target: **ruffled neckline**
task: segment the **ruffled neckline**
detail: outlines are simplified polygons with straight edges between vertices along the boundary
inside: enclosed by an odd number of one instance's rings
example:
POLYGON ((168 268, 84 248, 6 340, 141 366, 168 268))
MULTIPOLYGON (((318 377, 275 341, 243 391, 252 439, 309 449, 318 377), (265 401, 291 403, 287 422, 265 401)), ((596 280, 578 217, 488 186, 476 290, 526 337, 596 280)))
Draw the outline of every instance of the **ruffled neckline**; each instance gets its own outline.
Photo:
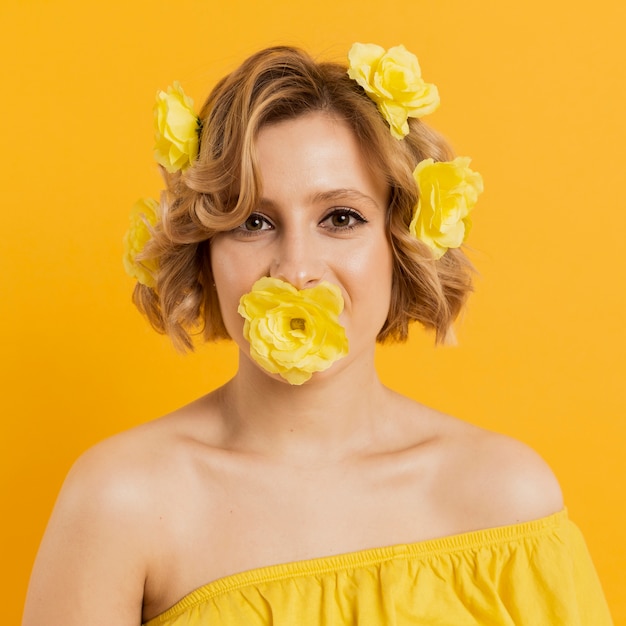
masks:
POLYGON ((153 618, 145 622, 144 626, 153 626, 177 616, 193 607, 219 595, 248 586, 311 575, 317 575, 359 567, 364 567, 399 558, 426 558, 438 555, 469 551, 527 538, 531 536, 543 534, 562 526, 568 522, 567 508, 556 513, 534 520, 508 525, 478 530, 405 544, 397 544, 381 547, 364 549, 331 556, 326 556, 259 567, 225 576, 205 584, 187 594, 171 607, 153 618))

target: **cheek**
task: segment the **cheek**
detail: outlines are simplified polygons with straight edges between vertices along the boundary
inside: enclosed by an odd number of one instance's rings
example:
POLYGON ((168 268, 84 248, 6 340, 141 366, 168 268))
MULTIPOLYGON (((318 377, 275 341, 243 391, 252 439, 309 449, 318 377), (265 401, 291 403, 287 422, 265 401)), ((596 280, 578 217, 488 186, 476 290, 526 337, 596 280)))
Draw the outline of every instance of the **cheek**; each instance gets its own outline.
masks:
POLYGON ((392 261, 392 255, 390 246, 385 238, 381 237, 369 246, 358 249, 350 258, 346 264, 351 274, 355 277, 359 276, 362 279, 367 277, 372 283, 373 288, 375 283, 382 288, 385 282, 391 283, 392 261))
POLYGON ((246 268, 245 259, 241 259, 232 248, 228 239, 217 236, 212 243, 210 253, 210 258, 214 281, 218 290, 224 297, 232 292, 236 291, 239 286, 246 278, 246 268))
POLYGON ((209 251, 211 267, 213 275, 214 281, 216 285, 224 283, 228 281, 228 264, 224 262, 226 257, 225 256, 224 244, 219 235, 211 241, 211 243, 209 251))
MULTIPOLYGON (((392 278, 392 255, 390 246, 385 238, 375 244, 364 249, 362 247, 347 259, 343 270, 350 284, 353 298, 360 301, 360 307, 365 303, 372 313, 376 312, 377 317, 382 316, 384 321, 388 312, 391 294, 392 278)), ((355 300, 354 305, 358 304, 355 300)))
POLYGON ((237 312, 240 297, 247 291, 242 281, 242 271, 237 262, 232 260, 221 241, 211 243, 210 257, 213 279, 219 302, 223 322, 230 336, 235 338, 242 333, 243 325, 243 319, 237 312))

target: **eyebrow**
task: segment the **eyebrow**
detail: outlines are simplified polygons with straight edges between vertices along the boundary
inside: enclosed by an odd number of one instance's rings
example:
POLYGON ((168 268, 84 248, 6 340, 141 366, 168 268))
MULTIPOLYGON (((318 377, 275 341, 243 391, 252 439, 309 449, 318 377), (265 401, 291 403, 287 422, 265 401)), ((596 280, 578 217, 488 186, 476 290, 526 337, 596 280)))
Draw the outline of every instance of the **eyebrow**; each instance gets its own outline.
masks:
POLYGON ((340 188, 317 193, 313 195, 313 201, 318 202, 322 202, 332 200, 341 200, 345 199, 350 200, 356 200, 365 201, 371 203, 374 207, 378 207, 378 203, 371 197, 355 189, 345 188, 340 188))
MULTIPOLYGON (((353 200, 360 201, 365 201, 375 208, 379 207, 378 203, 370 196, 352 188, 340 188, 314 193, 311 197, 311 201, 314 203, 321 203, 331 201, 353 200)), ((263 206, 273 207, 275 204, 272 200, 265 198, 261 198, 259 204, 263 206)))

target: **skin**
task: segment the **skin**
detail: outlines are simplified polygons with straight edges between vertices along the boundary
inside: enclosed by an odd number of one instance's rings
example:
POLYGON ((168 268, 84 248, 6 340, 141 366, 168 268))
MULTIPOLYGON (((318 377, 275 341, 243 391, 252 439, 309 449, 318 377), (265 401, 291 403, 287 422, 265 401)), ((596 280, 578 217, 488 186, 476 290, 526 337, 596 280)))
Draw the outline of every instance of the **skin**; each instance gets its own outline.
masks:
MULTIPOLYGON (((369 382, 374 372, 371 367, 376 336, 387 317, 391 291, 392 259, 385 228, 389 189, 378 175, 369 169, 355 138, 344 123, 322 114, 303 117, 304 123, 285 123, 268 126, 260 131, 257 146, 263 190, 260 206, 240 228, 217 236, 211 243, 211 261, 225 326, 245 356, 249 354, 249 346, 243 338, 243 318, 236 312, 240 297, 249 291, 256 280, 264 276, 279 278, 301 289, 312 287, 323 281, 331 282, 340 288, 344 301, 344 310, 340 317, 350 343, 350 354, 320 378, 336 377, 340 371, 362 359, 368 370, 363 372, 369 382)), ((240 366, 247 368, 250 364, 245 362, 240 366)))
POLYGON ((473 427, 394 393, 379 382, 373 363, 375 338, 386 316, 391 284, 391 255, 383 226, 388 192, 379 173, 370 169, 346 123, 324 113, 314 113, 263 128, 257 138, 264 199, 248 223, 212 242, 212 262, 224 320, 241 353, 239 371, 229 383, 172 414, 106 440, 83 455, 68 475, 52 516, 33 571, 23 626, 134 626, 161 613, 193 589, 223 576, 262 566, 401 543, 407 543, 539 518, 562 509, 561 491, 550 470, 536 454, 517 441, 473 427), (276 276, 302 289, 326 279, 340 287, 346 306, 341 318, 350 342, 350 354, 297 388, 262 370, 252 361, 242 335, 243 321, 236 312, 239 297, 261 276, 276 276))

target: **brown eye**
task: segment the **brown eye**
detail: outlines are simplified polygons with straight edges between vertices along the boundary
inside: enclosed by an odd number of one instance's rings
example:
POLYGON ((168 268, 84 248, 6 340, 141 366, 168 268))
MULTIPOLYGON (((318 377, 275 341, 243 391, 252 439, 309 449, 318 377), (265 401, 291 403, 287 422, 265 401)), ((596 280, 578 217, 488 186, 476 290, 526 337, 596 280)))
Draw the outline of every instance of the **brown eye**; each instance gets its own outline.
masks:
POLYGON ((252 213, 239 228, 244 231, 251 232, 256 232, 264 230, 271 228, 271 224, 262 216, 263 215, 252 213))
POLYGON ((335 227, 342 227, 346 226, 350 224, 350 219, 351 217, 349 213, 345 212, 339 213, 340 212, 331 215, 331 224, 335 227))
POLYGON ((251 215, 245 222, 245 228, 251 231, 260 230, 263 225, 263 221, 260 217, 255 215, 251 215))
POLYGON ((345 208, 347 209, 334 209, 323 221, 326 227, 327 228, 333 231, 339 231, 350 230, 362 223, 367 222, 360 214, 353 210, 345 208))

